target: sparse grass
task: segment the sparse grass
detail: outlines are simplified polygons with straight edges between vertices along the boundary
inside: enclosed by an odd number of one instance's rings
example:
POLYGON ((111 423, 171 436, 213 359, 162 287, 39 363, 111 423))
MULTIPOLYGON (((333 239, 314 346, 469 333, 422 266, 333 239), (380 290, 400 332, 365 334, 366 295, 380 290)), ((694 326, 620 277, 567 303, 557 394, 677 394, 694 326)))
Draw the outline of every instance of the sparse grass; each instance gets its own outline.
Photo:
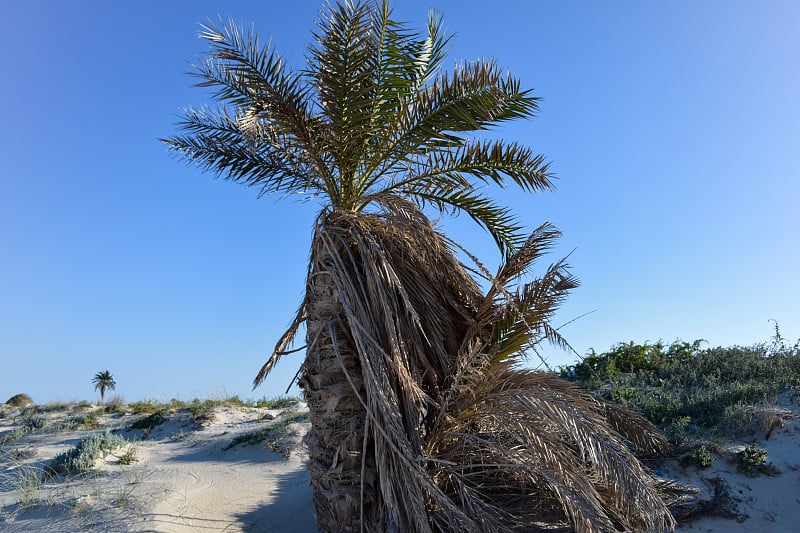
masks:
POLYGON ((15 464, 9 469, 8 473, 0 475, 0 489, 4 490, 10 490, 15 493, 16 503, 19 507, 24 509, 36 506, 41 503, 40 492, 44 482, 41 469, 31 465, 23 464, 15 464))
POLYGON ((58 455, 47 465, 46 470, 49 476, 56 475, 65 475, 82 474, 92 470, 99 459, 104 458, 111 452, 127 443, 124 437, 107 432, 97 433, 86 436, 73 448, 64 453, 58 455))
POLYGON ((134 464, 139 461, 137 454, 136 445, 132 444, 127 447, 127 448, 123 454, 119 456, 119 464, 126 466, 134 464))
POLYGON ((296 423, 300 423, 308 421, 308 413, 287 412, 285 418, 279 420, 268 427, 241 434, 235 437, 223 450, 228 450, 240 444, 247 445, 258 444, 262 444, 271 449, 275 450, 277 441, 282 437, 285 436, 290 425, 296 423))
POLYGON ((290 407, 295 405, 301 400, 296 397, 283 396, 285 397, 278 397, 267 399, 268 398, 263 398, 256 400, 254 406, 259 408, 272 409, 280 409, 290 407))

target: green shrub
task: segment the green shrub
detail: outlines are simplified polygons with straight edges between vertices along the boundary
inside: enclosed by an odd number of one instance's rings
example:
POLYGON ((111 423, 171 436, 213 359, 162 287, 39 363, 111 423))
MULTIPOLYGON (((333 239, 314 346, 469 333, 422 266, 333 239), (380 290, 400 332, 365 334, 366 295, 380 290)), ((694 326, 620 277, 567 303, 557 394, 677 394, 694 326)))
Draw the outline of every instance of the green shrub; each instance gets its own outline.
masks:
POLYGON ((166 422, 167 420, 165 409, 160 409, 132 423, 129 429, 138 429, 149 430, 166 422))
POLYGON ((141 414, 148 414, 153 413, 164 408, 162 405, 158 404, 151 400, 136 402, 129 404, 129 407, 134 415, 141 414))
POLYGON ((277 397, 268 399, 264 398, 255 401, 255 407, 269 409, 280 409, 292 406, 298 403, 300 399, 296 397, 291 397, 286 396, 282 397, 277 397))
POLYGON ((47 471, 50 475, 62 475, 83 474, 93 469, 97 460, 104 457, 109 453, 117 448, 124 446, 127 442, 124 437, 107 432, 97 433, 86 436, 73 448, 57 456, 48 464, 47 471))
POLYGON ((100 428, 100 424, 98 415, 94 410, 89 412, 84 412, 73 415, 66 419, 61 423, 60 430, 65 431, 75 431, 83 428, 92 430, 100 428))
POLYGON ((681 462, 684 466, 693 465, 702 469, 707 469, 713 464, 714 458, 704 444, 695 449, 692 454, 684 456, 681 460, 681 462))
POLYGON ((24 417, 23 422, 23 426, 30 430, 41 429, 45 427, 47 423, 47 418, 39 415, 29 415, 24 417))
POLYGON ((18 440, 26 436, 30 433, 31 429, 24 426, 13 431, 9 431, 4 433, 0 436, 0 445, 18 440))
POLYGON ((800 382, 800 347, 779 343, 756 345, 752 347, 702 348, 702 340, 693 343, 677 342, 667 346, 661 343, 652 345, 622 344, 601 355, 593 351, 580 363, 560 368, 561 377, 580 383, 596 395, 640 412, 650 420, 666 429, 672 441, 677 442, 687 437, 684 430, 688 429, 687 416, 691 421, 691 430, 701 432, 716 432, 736 423, 735 416, 745 414, 732 411, 735 407, 759 403, 800 382))
POLYGON ((740 470, 750 475, 754 475, 760 472, 766 464, 767 455, 767 451, 760 446, 759 444, 755 442, 751 445, 746 446, 744 450, 738 454, 738 463, 740 470))

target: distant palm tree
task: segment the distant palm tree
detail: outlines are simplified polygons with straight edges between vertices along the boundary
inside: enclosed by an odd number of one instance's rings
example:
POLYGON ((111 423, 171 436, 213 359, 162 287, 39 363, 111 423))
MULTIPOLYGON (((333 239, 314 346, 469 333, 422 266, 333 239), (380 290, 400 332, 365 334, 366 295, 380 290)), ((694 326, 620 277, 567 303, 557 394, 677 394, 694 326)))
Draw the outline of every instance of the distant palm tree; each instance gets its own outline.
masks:
POLYGON ((189 162, 265 194, 296 195, 321 201, 312 241, 305 295, 295 319, 254 381, 257 386, 287 351, 303 322, 306 330, 306 355, 298 380, 310 409, 309 467, 319 531, 505 531, 536 527, 552 516, 580 531, 664 531, 675 523, 650 478, 626 445, 649 451, 663 443, 645 421, 600 404, 591 396, 560 381, 515 366, 543 340, 567 346, 549 320, 575 282, 562 260, 528 284, 515 285, 559 235, 548 223, 526 236, 507 209, 489 200, 484 186, 514 184, 527 193, 551 189, 551 178, 545 158, 520 144, 469 136, 513 119, 533 117, 539 101, 495 61, 466 62, 443 72, 449 38, 438 15, 430 15, 426 32, 415 32, 393 18, 388 2, 343 0, 324 9, 305 70, 292 71, 269 44, 262 48, 256 35, 235 27, 205 27, 201 36, 211 42, 211 55, 196 67, 197 86, 213 88, 219 107, 187 110, 180 126, 184 133, 165 140, 171 149, 189 162), (457 259, 458 246, 438 231, 423 210, 467 214, 495 238, 504 260, 494 277, 479 265, 470 270, 457 259), (470 271, 485 277, 490 290, 485 295, 470 271))
POLYGON ((101 405, 104 401, 104 395, 107 390, 115 390, 116 383, 108 370, 104 370, 106 371, 99 372, 95 375, 92 381, 95 386, 95 390, 99 389, 101 396, 101 405))

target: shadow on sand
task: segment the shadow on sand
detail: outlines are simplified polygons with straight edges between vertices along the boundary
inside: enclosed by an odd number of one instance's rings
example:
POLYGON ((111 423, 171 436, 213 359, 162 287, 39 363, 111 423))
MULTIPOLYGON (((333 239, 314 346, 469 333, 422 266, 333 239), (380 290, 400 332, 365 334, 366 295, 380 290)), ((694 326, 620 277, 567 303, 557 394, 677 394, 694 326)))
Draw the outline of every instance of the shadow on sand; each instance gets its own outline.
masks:
POLYGON ((305 533, 313 533, 317 531, 312 498, 312 492, 309 486, 309 475, 306 469, 277 476, 274 491, 269 496, 271 501, 267 504, 236 515, 243 531, 254 532, 288 533, 292 532, 305 533))

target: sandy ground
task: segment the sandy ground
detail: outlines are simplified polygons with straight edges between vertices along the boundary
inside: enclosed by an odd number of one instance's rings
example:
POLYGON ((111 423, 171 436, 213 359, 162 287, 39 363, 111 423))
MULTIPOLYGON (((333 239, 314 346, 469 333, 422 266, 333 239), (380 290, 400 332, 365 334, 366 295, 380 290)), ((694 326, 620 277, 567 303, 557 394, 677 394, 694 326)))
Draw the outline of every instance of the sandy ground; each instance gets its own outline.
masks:
MULTIPOLYGON (((74 446, 88 431, 49 431, 45 428, 3 445, 0 454, 0 531, 13 533, 94 531, 115 532, 167 532, 171 533, 256 531, 277 532, 316 532, 306 464, 307 455, 301 440, 309 428, 308 422, 290 423, 270 448, 262 443, 230 445, 235 437, 279 424, 305 410, 303 403, 283 411, 240 407, 216 407, 208 420, 199 425, 187 412, 172 412, 167 422, 148 433, 124 429, 143 415, 101 416, 102 427, 116 430, 135 443, 138 462, 129 466, 119 465, 120 450, 98 463, 96 471, 88 475, 44 482, 22 483, 26 472, 35 472, 56 455, 74 446)), ((712 514, 680 525, 678 533, 719 532, 800 532, 800 422, 797 395, 782 397, 774 415, 783 422, 766 438, 762 428, 755 428, 750 439, 727 445, 708 443, 716 459, 708 470, 682 466, 677 459, 666 461, 661 468, 663 476, 699 488, 712 514), (775 475, 748 476, 737 469, 736 453, 754 439, 766 450, 775 475)), ((20 419, 0 418, 0 438, 20 427, 20 419)))
MULTIPOLYGON (((120 432, 130 439, 141 439, 135 445, 138 462, 128 466, 119 465, 118 457, 109 455, 93 474, 48 482, 38 487, 24 486, 16 474, 39 468, 56 455, 74 446, 87 431, 35 434, 5 445, 0 460, 0 508, 0 531, 17 533, 97 531, 118 532, 235 532, 239 531, 312 532, 316 531, 302 439, 308 429, 309 423, 291 423, 273 451, 262 444, 239 444, 228 449, 235 437, 279 423, 288 415, 282 411, 222 406, 213 410, 211 420, 199 426, 185 413, 172 414, 169 421, 143 437, 141 430, 120 432), (273 420, 258 420, 265 415, 273 420)), ((125 428, 142 415, 116 418, 105 416, 101 419, 104 427, 125 428)), ((17 429, 12 420, 0 420, 0 434, 17 429)))
POLYGON ((788 533, 800 531, 800 423, 797 393, 782 395, 772 414, 773 420, 780 420, 779 427, 770 432, 768 437, 763 424, 757 424, 749 438, 737 443, 719 446, 713 464, 706 471, 690 467, 684 470, 676 460, 666 467, 666 473, 685 483, 702 489, 704 499, 713 499, 716 491, 719 504, 714 515, 690 521, 677 529, 680 533, 719 532, 731 533, 772 532, 788 533), (739 471, 737 460, 738 454, 746 445, 755 441, 768 452, 767 461, 775 470, 769 475, 764 474, 749 476, 739 471))

